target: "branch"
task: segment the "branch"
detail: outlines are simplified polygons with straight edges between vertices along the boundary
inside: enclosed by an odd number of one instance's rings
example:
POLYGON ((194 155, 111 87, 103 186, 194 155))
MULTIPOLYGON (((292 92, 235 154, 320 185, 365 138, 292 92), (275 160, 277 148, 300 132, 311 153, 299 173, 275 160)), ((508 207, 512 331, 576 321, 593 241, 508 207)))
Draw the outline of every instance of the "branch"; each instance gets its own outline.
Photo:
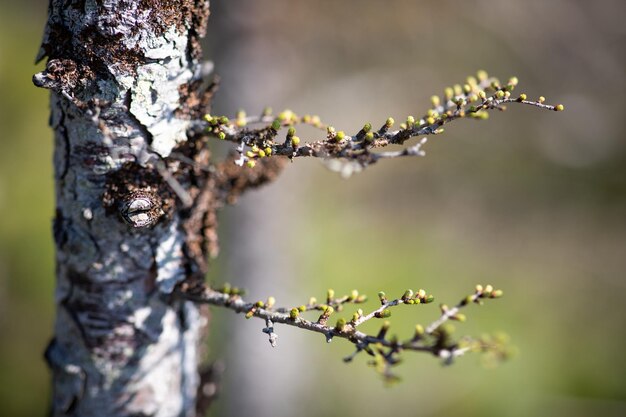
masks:
POLYGON ((274 156, 323 158, 330 162, 329 166, 347 176, 380 160, 406 156, 424 156, 422 147, 425 143, 425 138, 416 144, 399 151, 375 152, 391 145, 401 145, 413 138, 444 133, 444 125, 458 119, 469 118, 480 120, 487 119, 491 110, 505 110, 508 103, 524 104, 551 111, 563 111, 563 105, 547 105, 543 96, 534 101, 527 99, 527 95, 522 93, 515 97, 511 94, 519 82, 514 76, 504 85, 495 78, 489 77, 485 71, 478 71, 477 77, 469 76, 464 84, 446 88, 443 97, 431 96, 431 107, 420 119, 410 116, 394 130, 395 121, 390 116, 376 131, 370 123, 365 123, 362 129, 351 135, 324 124, 317 116, 305 115, 300 117, 289 109, 273 116, 271 109, 265 109, 261 115, 247 116, 242 110, 232 119, 225 116, 206 115, 203 121, 196 122, 192 129, 193 134, 209 136, 237 144, 238 157, 233 160, 237 165, 253 168, 259 160, 274 156), (326 131, 325 139, 305 142, 296 134, 296 125, 309 125, 326 131), (283 127, 287 129, 286 135, 279 139, 279 133, 283 127))
POLYGON ((333 313, 343 310, 347 304, 361 304, 367 301, 367 297, 354 290, 348 295, 337 298, 333 290, 329 289, 324 303, 319 303, 315 298, 311 298, 308 303, 295 307, 276 307, 274 298, 270 297, 265 301, 249 302, 244 300, 240 289, 231 287, 227 284, 219 289, 212 289, 201 283, 192 284, 184 283, 175 291, 178 296, 197 303, 222 307, 245 315, 247 319, 255 317, 264 320, 266 324, 262 331, 268 334, 270 345, 276 346, 278 337, 275 331, 275 324, 279 323, 324 335, 327 342, 331 342, 335 338, 346 339, 356 346, 356 351, 343 360, 349 363, 359 352, 365 352, 375 358, 371 363, 389 382, 398 379, 391 371, 391 367, 399 363, 401 351, 427 352, 441 358, 445 364, 450 364, 457 357, 471 351, 495 352, 499 357, 504 358, 508 355, 503 343, 499 343, 492 340, 464 337, 457 341, 451 338, 452 329, 443 325, 449 320, 465 321, 466 317, 458 311, 471 303, 482 304, 483 300, 499 298, 503 293, 489 285, 485 286, 478 285, 473 293, 463 298, 454 308, 441 305, 441 316, 424 328, 421 324, 415 326, 413 338, 401 341, 395 336, 388 337, 390 323, 385 320, 376 335, 359 331, 359 326, 373 319, 385 319, 391 316, 391 310, 401 305, 419 305, 433 303, 434 297, 422 289, 415 293, 409 289, 399 298, 389 300, 383 292, 379 293, 380 306, 366 314, 360 309, 354 312, 350 320, 338 318, 334 324, 328 324, 333 313), (321 313, 316 320, 310 320, 303 317, 304 312, 317 311, 321 313))
POLYGON ((287 158, 267 158, 260 161, 259 169, 252 170, 246 167, 235 164, 238 157, 236 154, 232 154, 224 161, 217 165, 215 171, 217 175, 216 186, 220 194, 219 199, 229 204, 233 204, 241 194, 247 190, 259 187, 267 183, 274 181, 281 172, 287 162, 287 158))

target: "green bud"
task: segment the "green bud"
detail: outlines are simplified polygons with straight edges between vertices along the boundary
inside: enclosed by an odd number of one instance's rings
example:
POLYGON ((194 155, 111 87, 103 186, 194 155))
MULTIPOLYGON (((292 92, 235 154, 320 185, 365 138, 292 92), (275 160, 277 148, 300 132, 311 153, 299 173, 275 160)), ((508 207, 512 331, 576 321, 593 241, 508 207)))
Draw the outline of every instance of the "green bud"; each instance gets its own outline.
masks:
POLYGON ((521 94, 520 95, 518 99, 519 101, 523 101, 527 99, 527 95, 523 93, 521 94))
POLYGON ((266 155, 264 150, 259 150, 258 152, 258 156, 261 158, 265 157, 266 155))
POLYGON ((491 298, 499 298, 503 296, 503 291, 498 289, 491 292, 491 295, 490 293, 491 298))
POLYGON ((415 336, 417 337, 421 336, 425 333, 425 329, 424 328, 421 324, 417 324, 415 327, 415 336))
POLYGON ((276 301, 275 297, 271 296, 269 296, 267 302, 267 308, 271 308, 275 305, 276 301))
POLYGON ((272 122, 271 128, 276 131, 280 130, 281 126, 281 124, 280 120, 277 119, 272 122))
POLYGON ((336 330, 340 332, 343 331, 346 325, 346 320, 343 318, 339 318, 337 321, 335 328, 336 330))
POLYGON ((244 295, 245 293, 245 289, 237 287, 233 287, 231 291, 233 295, 244 295))
POLYGON ((246 163, 247 167, 250 168, 254 168, 256 164, 256 161, 252 160, 248 160, 246 163))
POLYGON ((464 306, 471 303, 473 300, 473 296, 469 295, 468 295, 461 301, 461 305, 464 306))
POLYGON ((499 100, 500 99, 504 98, 505 94, 505 92, 501 90, 499 90, 496 92, 496 96, 499 100))
POLYGON ((334 289, 330 288, 327 291, 327 299, 329 303, 334 297, 335 295, 335 293, 334 289))
POLYGON ((560 104, 559 104, 555 106, 555 111, 563 111, 564 109, 564 105, 560 104))
POLYGON ((492 285, 486 285, 484 291, 487 293, 491 293, 494 289, 492 285))
POLYGON ((262 116, 266 117, 271 115, 272 113, 272 108, 270 107, 265 107, 262 112, 262 116))
POLYGON ((385 125, 387 128, 391 128, 395 122, 393 118, 392 117, 388 117, 385 123, 385 125))
POLYGON ((444 90, 444 96, 446 100, 449 100, 453 98, 454 96, 454 91, 452 88, 448 87, 447 86, 444 90))
POLYGON ((254 315, 254 310, 250 310, 246 312, 245 317, 247 319, 249 319, 253 317, 254 315))
POLYGON ((374 141, 374 136, 373 132, 367 132, 365 135, 365 140, 366 142, 370 142, 374 141))
POLYGON ((291 121, 294 117, 295 116, 293 112, 291 110, 287 109, 286 109, 278 115, 278 119, 282 121, 283 122, 287 122, 291 121))
POLYGON ((407 119, 406 124, 408 128, 412 128, 415 123, 415 118, 412 116, 408 116, 407 119))
POLYGON ((479 111, 478 111, 470 113, 470 116, 474 118, 482 120, 487 120, 489 117, 489 113, 486 111, 481 111, 483 110, 479 111))
POLYGON ((440 100, 439 96, 435 95, 434 95, 432 96, 431 96, 430 100, 433 107, 438 107, 440 104, 440 100))
POLYGON ((266 305, 265 304, 264 302, 260 300, 255 303, 255 306, 258 308, 262 308, 266 305))
POLYGON ((454 320, 461 322, 465 322, 466 321, 466 317, 465 315, 461 313, 458 313, 450 317, 453 321, 454 320))
POLYGON ((301 312, 305 312, 307 309, 305 305, 302 305, 298 307, 298 310, 301 312))
POLYGON ((367 123, 363 126, 362 131, 365 133, 367 133, 371 131, 372 127, 371 123, 367 123))
POLYGON ((403 300, 406 300, 412 298, 414 293, 413 292, 411 289, 407 289, 404 293, 402 297, 403 300))
POLYGON ((391 316, 391 310, 387 308, 381 312, 377 313, 375 316, 378 318, 387 318, 391 316))
POLYGON ((299 310, 296 308, 292 308, 290 311, 289 316, 291 320, 295 320, 299 315, 299 310))
POLYGON ((221 140, 227 139, 226 138, 226 134, 224 132, 220 131, 219 133, 218 131, 217 137, 221 140))
POLYGON ((479 70, 477 73, 477 77, 479 81, 484 81, 488 78, 488 74, 487 72, 483 70, 479 70))
POLYGON ((297 136, 293 136, 291 139, 292 144, 295 148, 296 147, 300 144, 300 138, 297 136))
POLYGON ((225 116, 221 116, 219 119, 219 124, 225 125, 229 123, 229 119, 225 116))
POLYGON ((540 96, 538 99, 538 102, 542 104, 543 103, 545 102, 545 98, 544 96, 540 96))
POLYGON ((424 300, 424 303, 430 303, 434 301, 435 299, 436 298, 432 295, 428 295, 424 300))
POLYGON ((339 131, 336 133, 335 140, 338 142, 342 141, 345 137, 345 132, 343 131, 339 131))

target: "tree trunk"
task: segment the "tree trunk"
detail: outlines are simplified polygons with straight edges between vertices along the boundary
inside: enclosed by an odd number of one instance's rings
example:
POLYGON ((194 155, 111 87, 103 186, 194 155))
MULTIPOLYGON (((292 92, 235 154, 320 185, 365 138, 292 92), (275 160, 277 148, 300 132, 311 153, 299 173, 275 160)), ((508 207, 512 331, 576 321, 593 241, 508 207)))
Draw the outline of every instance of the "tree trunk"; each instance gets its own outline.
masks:
POLYGON ((214 246, 214 216, 211 177, 194 163, 208 162, 208 150, 186 134, 191 120, 201 114, 210 97, 201 81, 199 37, 203 35, 209 12, 209 1, 51 0, 48 21, 39 58, 48 57, 46 70, 33 76, 36 85, 51 89, 51 124, 55 133, 56 218, 54 224, 57 257, 56 318, 54 336, 45 355, 53 371, 52 416, 194 416, 199 380, 197 369, 200 335, 205 320, 197 307, 172 296, 173 288, 184 279, 203 276, 206 270, 205 258, 214 246))

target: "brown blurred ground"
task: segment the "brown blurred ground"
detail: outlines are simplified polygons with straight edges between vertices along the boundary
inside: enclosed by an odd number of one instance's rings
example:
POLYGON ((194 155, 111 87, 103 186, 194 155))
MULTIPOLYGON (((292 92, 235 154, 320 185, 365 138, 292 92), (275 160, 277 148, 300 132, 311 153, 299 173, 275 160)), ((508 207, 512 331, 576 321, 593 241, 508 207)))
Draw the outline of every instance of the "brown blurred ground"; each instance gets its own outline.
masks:
MULTIPOLYGON (((626 414, 626 370, 624 364, 626 309, 626 136, 623 116, 625 8, 620 1, 421 1, 318 1, 314 2, 214 0, 207 56, 214 59, 223 84, 216 102, 216 112, 230 114, 242 106, 251 113, 267 105, 317 114, 340 129, 356 131, 366 120, 378 125, 389 115, 400 121, 409 114, 422 114, 430 96, 482 67, 502 79, 517 74, 524 92, 566 104, 565 113, 549 113, 516 105, 484 122, 461 121, 446 127, 446 134, 429 141, 426 158, 386 161, 345 182, 315 161, 296 161, 276 185, 243 199, 238 207, 227 211, 222 229, 223 253, 211 278, 251 286, 253 299, 280 293, 279 302, 290 305, 324 293, 331 284, 340 293, 356 287, 362 292, 400 294, 407 288, 425 287, 442 301, 453 302, 477 283, 492 283, 505 291, 504 300, 467 311, 470 322, 457 326, 458 333, 506 330, 521 352, 513 361, 495 369, 483 369, 477 356, 466 357, 453 367, 442 369, 432 358, 409 354, 399 371, 405 382, 386 389, 362 358, 347 366, 340 361, 352 348, 339 340, 327 346, 320 337, 279 328, 280 348, 271 352, 258 324, 222 312, 215 313, 214 356, 225 357, 227 393, 211 415, 231 415, 244 404, 260 416, 281 415, 281 410, 297 409, 301 416, 372 415, 393 410, 408 415, 433 416, 614 416, 626 414), (244 247, 255 258, 290 271, 291 281, 262 285, 268 277, 254 263, 245 278, 234 272, 232 252, 241 254, 242 221, 253 234, 257 206, 296 225, 285 230, 272 229, 260 243, 244 247), (250 357, 263 353, 263 374, 237 370, 236 346, 246 344, 250 357), (230 325, 249 338, 231 337, 230 325), (285 399, 284 388, 303 386, 285 399), (279 378, 272 378, 278 368, 288 368, 279 378)), ((29 416, 45 413, 49 380, 41 355, 51 332, 53 292, 51 134, 47 127, 47 94, 31 86, 34 59, 45 18, 46 2, 33 1, 0 5, 0 335, 0 415, 29 416)), ((392 317, 393 330, 406 337, 414 324, 435 318, 435 307, 404 311, 392 317)))

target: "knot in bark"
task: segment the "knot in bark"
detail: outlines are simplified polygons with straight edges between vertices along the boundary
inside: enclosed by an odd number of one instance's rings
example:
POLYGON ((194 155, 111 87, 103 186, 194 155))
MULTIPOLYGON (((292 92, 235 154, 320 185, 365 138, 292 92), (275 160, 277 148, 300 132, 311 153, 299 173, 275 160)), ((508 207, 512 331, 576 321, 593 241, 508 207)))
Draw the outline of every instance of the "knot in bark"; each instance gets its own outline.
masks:
POLYGON ((128 193, 122 200, 118 209, 123 220, 128 224, 134 228, 142 228, 151 226, 157 223, 164 213, 162 206, 162 202, 159 196, 153 192, 142 190, 138 190, 128 193))
POLYGON ((48 62, 45 70, 33 76, 33 83, 38 87, 50 89, 57 91, 70 91, 75 88, 79 78, 79 74, 76 62, 70 59, 53 59, 48 62))

